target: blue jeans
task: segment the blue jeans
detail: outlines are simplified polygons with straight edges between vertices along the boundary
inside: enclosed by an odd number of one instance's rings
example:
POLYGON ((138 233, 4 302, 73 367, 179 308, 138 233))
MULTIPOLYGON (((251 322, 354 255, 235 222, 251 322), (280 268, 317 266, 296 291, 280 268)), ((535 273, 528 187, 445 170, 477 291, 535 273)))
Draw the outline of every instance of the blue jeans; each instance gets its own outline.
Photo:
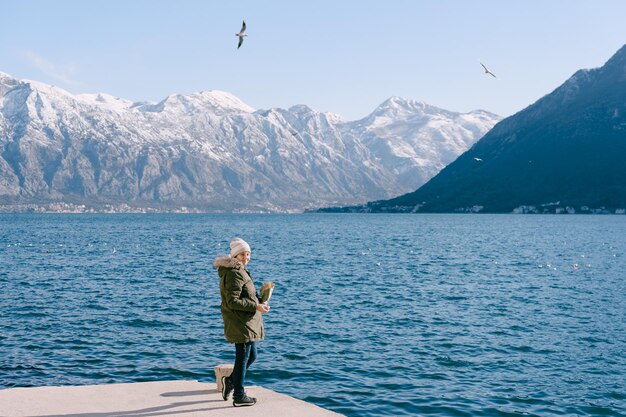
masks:
POLYGON ((233 371, 231 375, 231 380, 233 384, 234 390, 233 396, 237 398, 243 397, 245 393, 244 388, 245 375, 247 370, 257 357, 257 348, 255 342, 249 342, 247 343, 236 343, 235 348, 236 352, 235 357, 235 361, 233 371))

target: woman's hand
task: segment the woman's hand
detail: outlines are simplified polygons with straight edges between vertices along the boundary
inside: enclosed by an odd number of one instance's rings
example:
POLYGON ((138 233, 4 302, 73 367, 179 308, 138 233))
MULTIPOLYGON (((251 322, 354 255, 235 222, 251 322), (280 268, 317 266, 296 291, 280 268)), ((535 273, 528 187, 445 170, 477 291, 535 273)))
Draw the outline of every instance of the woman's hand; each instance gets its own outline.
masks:
POLYGON ((257 303, 256 310, 259 312, 264 313, 268 313, 270 309, 271 308, 267 305, 259 303, 258 305, 257 303))

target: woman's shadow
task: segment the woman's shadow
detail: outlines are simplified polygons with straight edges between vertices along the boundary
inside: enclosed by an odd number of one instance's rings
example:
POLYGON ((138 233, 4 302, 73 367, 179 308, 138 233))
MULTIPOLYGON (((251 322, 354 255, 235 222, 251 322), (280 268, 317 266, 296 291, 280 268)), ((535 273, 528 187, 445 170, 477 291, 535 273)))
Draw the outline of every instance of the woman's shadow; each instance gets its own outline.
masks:
MULTIPOLYGON (((223 409, 232 408, 231 404, 225 406, 222 397, 218 399, 210 399, 194 401, 174 402, 170 404, 133 410, 123 410, 111 412, 81 413, 48 415, 37 417, 113 417, 130 416, 141 417, 158 416, 194 413, 211 411, 223 409), (191 406, 198 405, 198 408, 189 409, 187 408, 177 411, 176 408, 191 406)), ((182 391, 161 393, 160 397, 188 397, 204 395, 206 396, 220 392, 216 390, 197 390, 195 391, 182 391)))

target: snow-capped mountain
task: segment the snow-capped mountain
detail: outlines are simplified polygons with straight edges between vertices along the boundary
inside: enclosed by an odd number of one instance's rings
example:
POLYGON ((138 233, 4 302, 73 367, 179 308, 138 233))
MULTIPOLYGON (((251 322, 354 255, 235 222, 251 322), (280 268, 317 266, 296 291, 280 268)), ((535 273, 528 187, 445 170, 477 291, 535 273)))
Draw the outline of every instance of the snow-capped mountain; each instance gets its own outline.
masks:
POLYGON ((457 113, 438 108, 425 103, 393 97, 383 103, 372 113, 364 119, 344 124, 341 129, 345 137, 352 137, 363 143, 373 154, 380 164, 392 170, 392 174, 396 176, 398 184, 405 189, 422 185, 455 159, 494 126, 494 121, 498 121, 499 117, 491 113, 481 110, 465 113, 457 113))
POLYGON ((304 105, 283 109, 255 110, 231 94, 217 90, 186 95, 174 94, 157 103, 134 102, 102 93, 73 95, 59 88, 33 81, 19 80, 0 72, 0 204, 66 202, 96 205, 105 203, 170 208, 185 206, 208 210, 297 210, 328 205, 351 204, 394 196, 415 189, 475 142, 499 120, 498 116, 482 111, 461 114, 394 97, 386 101, 369 116, 359 121, 347 122, 335 114, 318 112, 304 105))

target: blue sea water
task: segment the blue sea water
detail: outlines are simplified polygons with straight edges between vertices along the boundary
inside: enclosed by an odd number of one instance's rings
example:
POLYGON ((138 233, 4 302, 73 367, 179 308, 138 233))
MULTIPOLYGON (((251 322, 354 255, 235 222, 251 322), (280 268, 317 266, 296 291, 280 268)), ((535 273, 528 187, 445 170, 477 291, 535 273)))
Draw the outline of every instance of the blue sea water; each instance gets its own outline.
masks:
POLYGON ((497 416, 626 415, 626 216, 460 215, 282 215, 0 214, 0 389, 8 387, 186 379, 214 382, 213 365, 233 361, 234 347, 224 341, 217 274, 211 266, 214 257, 227 252, 229 238, 240 235, 252 245, 250 269, 257 285, 268 279, 277 283, 266 320, 266 341, 260 344, 259 358, 248 373, 248 382, 287 394, 350 416, 497 416))

